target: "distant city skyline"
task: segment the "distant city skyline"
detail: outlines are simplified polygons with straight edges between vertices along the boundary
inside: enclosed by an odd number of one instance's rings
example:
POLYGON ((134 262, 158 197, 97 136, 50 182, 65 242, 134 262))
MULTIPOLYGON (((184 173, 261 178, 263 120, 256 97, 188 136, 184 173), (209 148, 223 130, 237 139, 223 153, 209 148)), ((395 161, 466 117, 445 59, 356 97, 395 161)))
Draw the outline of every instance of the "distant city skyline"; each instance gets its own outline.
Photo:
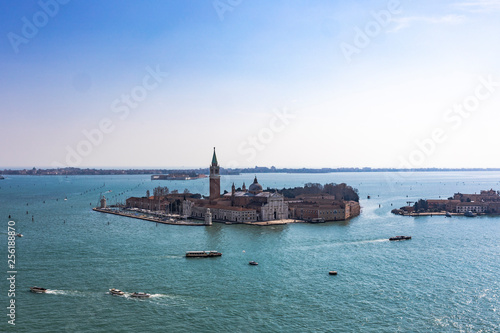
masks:
POLYGON ((207 168, 215 145, 219 164, 222 168, 241 168, 259 166, 283 168, 338 168, 342 167, 401 168, 500 168, 495 135, 500 121, 500 46, 494 38, 499 30, 500 1, 356 1, 238 1, 218 0, 157 2, 40 0, 1 4, 0 73, 1 123, 0 168, 96 167, 101 168, 207 168))

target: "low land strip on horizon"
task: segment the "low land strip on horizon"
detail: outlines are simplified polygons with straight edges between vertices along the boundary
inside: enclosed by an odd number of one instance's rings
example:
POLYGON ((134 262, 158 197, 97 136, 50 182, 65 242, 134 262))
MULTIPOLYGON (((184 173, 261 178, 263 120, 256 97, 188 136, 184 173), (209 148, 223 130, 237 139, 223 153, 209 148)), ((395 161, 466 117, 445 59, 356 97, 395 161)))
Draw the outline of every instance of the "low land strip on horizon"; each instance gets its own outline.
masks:
MULTIPOLYGON (((155 168, 147 169, 126 169, 68 168, 44 169, 23 169, 19 168, 17 169, 8 169, 0 170, 0 174, 7 175, 124 175, 145 174, 149 175, 156 174, 162 175, 169 174, 209 174, 209 168, 177 169, 159 169, 155 168)), ((390 168, 371 168, 367 167, 361 168, 296 168, 256 167, 254 168, 241 168, 237 169, 225 168, 221 168, 220 175, 236 175, 242 173, 324 173, 347 172, 432 172, 469 171, 500 171, 500 168, 416 168, 412 169, 390 168)))

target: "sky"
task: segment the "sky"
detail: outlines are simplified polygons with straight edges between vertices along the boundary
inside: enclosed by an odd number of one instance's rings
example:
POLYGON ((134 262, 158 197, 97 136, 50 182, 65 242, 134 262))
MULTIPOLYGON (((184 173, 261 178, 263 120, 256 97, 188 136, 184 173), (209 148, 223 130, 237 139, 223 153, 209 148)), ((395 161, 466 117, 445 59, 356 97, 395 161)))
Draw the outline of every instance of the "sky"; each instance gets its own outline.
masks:
POLYGON ((500 0, 412 1, 186 0, 171 1, 91 0, 0 1, 0 168, 38 167, 109 167, 132 168, 208 167, 215 146, 220 166, 233 168, 260 166, 290 167, 455 168, 499 168, 498 131, 500 124, 500 19, 500 0))

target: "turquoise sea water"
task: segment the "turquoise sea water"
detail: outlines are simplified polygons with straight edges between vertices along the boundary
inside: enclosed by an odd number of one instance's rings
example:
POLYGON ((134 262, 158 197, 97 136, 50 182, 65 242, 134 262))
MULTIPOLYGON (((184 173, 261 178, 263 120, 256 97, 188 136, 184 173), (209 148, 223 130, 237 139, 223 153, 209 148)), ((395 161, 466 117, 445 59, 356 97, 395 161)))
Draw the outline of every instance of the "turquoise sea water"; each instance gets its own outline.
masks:
MULTIPOLYGON (((3 311, 0 331, 33 332, 421 332, 500 332, 500 217, 400 217, 389 213, 393 209, 420 198, 446 198, 456 192, 472 193, 491 188, 500 190, 500 172, 429 172, 404 174, 374 173, 291 174, 257 174, 259 181, 264 187, 300 186, 307 182, 345 182, 360 190, 362 215, 349 221, 320 224, 294 224, 267 227, 215 224, 211 227, 159 225, 151 222, 92 212, 101 192, 112 190, 107 195, 112 202, 131 196, 144 196, 147 189, 160 185, 181 191, 187 188, 193 192, 208 193, 208 179, 181 182, 150 181, 148 176, 86 176, 58 177, 8 176, 0 182, 0 197, 2 272, 0 296, 3 311), (8 324, 7 224, 9 214, 16 223, 15 228, 25 236, 16 240, 16 327, 8 324), (113 287, 129 292, 141 291, 153 294, 150 299, 140 300, 106 294, 113 287), (224 254, 220 258, 186 259, 183 254, 189 250, 218 250, 224 254), (29 287, 35 285, 48 288, 48 294, 30 294, 29 287), (412 235, 411 241, 389 242, 388 238, 397 235, 412 235), (338 270, 338 276, 327 275, 329 270, 338 270), (258 266, 247 265, 250 260, 258 261, 258 266)), ((255 175, 222 176, 222 189, 229 190, 233 180, 238 188, 244 180, 249 185, 255 175)))

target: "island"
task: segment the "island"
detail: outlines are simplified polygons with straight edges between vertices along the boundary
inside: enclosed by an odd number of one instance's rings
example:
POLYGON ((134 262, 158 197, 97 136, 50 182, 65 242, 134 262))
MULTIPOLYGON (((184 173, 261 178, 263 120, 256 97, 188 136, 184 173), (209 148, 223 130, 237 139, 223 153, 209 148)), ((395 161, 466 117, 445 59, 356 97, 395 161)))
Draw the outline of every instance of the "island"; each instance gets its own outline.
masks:
POLYGON ((411 206, 411 201, 407 202, 407 206, 392 210, 392 213, 399 215, 409 216, 432 215, 463 215, 467 216, 484 215, 500 215, 500 191, 491 190, 481 190, 479 194, 469 194, 457 193, 447 199, 420 199, 411 206))
POLYGON ((220 169, 214 149, 212 160, 209 170, 209 196, 203 196, 199 194, 193 194, 186 190, 182 193, 171 191, 166 187, 159 186, 153 189, 153 196, 148 189, 145 197, 131 197, 126 200, 125 204, 107 208, 106 197, 101 197, 100 206, 93 209, 100 212, 117 214, 172 224, 194 224, 181 221, 192 220, 202 220, 204 225, 211 225, 212 221, 229 224, 236 223, 241 223, 261 225, 280 224, 295 222, 307 222, 316 223, 330 221, 342 221, 360 215, 360 208, 358 191, 346 184, 317 184, 309 183, 304 186, 286 189, 263 189, 256 176, 251 184, 247 187, 244 182, 241 187, 236 188, 233 182, 231 192, 220 193, 220 169))

